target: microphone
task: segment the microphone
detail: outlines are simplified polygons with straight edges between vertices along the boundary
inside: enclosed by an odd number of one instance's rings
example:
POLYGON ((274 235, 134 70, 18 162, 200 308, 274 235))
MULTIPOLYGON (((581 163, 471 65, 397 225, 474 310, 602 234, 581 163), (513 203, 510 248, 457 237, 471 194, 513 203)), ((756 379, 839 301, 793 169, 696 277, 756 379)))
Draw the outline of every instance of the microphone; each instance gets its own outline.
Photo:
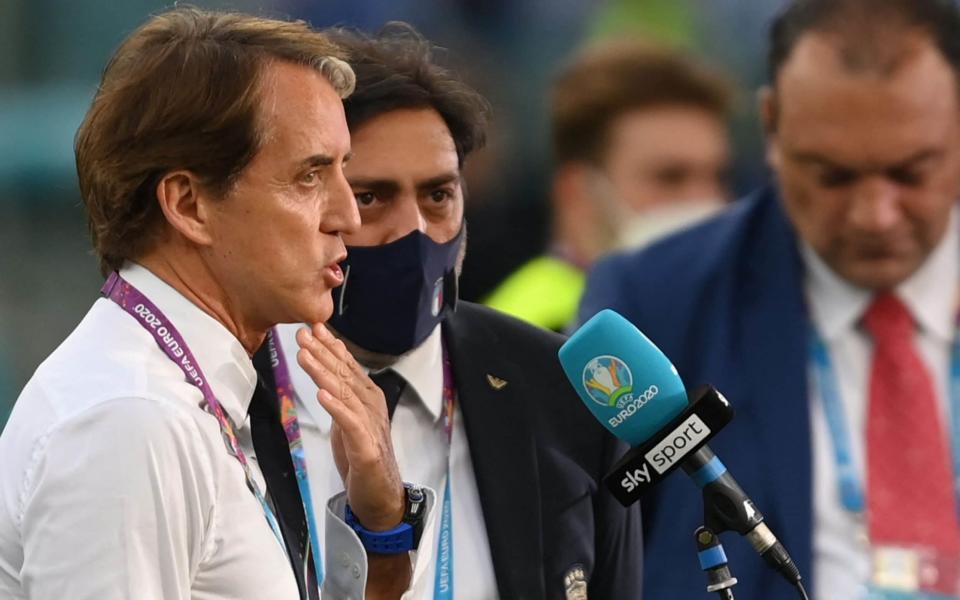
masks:
POLYGON ((611 433, 633 447, 604 479, 604 484, 625 507, 631 504, 680 466, 702 490, 704 501, 704 525, 715 533, 734 531, 747 538, 755 550, 792 585, 802 589, 800 574, 789 555, 764 522, 764 517, 706 443, 733 418, 731 404, 714 388, 705 386, 695 389, 689 402, 685 387, 676 369, 665 355, 634 325, 613 310, 604 310, 589 320, 563 344, 559 351, 559 358, 565 374, 585 405, 611 433))

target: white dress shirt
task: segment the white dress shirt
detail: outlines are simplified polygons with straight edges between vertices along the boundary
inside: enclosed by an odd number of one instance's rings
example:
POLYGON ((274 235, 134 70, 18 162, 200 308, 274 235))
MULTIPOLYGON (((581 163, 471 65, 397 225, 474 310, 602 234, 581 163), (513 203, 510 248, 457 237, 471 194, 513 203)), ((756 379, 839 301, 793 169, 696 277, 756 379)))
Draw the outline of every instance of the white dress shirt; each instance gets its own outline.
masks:
MULTIPOLYGON (((409 384, 402 393, 392 421, 392 435, 395 454, 404 480, 421 484, 437 491, 436 502, 441 502, 446 477, 448 448, 443 423, 443 398, 442 334, 439 325, 420 346, 402 357, 393 367, 409 384)), ((454 562, 454 597, 458 600, 490 600, 498 597, 495 576, 474 473, 461 412, 455 403, 454 426, 451 451, 452 522, 454 562)), ((291 379, 298 397, 298 409, 313 498, 328 497, 340 492, 343 487, 332 457, 329 438, 331 418, 316 400, 317 386, 295 362, 297 347, 294 335, 299 326, 281 325, 279 338, 291 371, 291 379)), ((414 570, 414 579, 409 597, 419 599, 433 598, 440 510, 433 510, 428 518, 414 570)))
MULTIPOLYGON (((47 599, 230 600, 298 599, 298 588, 286 553, 267 523, 260 503, 247 487, 241 464, 227 452, 217 420, 202 408, 203 396, 136 320, 111 300, 100 298, 61 346, 40 366, 23 391, 0 438, 0 598, 43 600, 47 599)), ((255 460, 246 413, 257 379, 251 360, 237 339, 223 326, 143 267, 131 264, 122 268, 121 275, 154 303, 179 330, 228 416, 238 427, 238 437, 262 491, 267 489, 255 460)), ((357 542, 352 546, 348 543, 338 555, 364 553, 357 542)), ((327 570, 349 571, 353 564, 327 564, 327 570)), ((327 520, 339 521, 328 511, 327 520)))
MULTIPOLYGON (((829 352, 847 427, 853 464, 865 490, 864 470, 868 381, 872 349, 871 338, 861 325, 861 319, 873 297, 873 292, 856 287, 842 279, 820 259, 810 247, 801 249, 807 269, 805 289, 813 321, 829 352)), ((816 579, 813 597, 823 600, 855 600, 864 596, 870 575, 870 551, 863 517, 845 509, 840 500, 834 446, 812 368, 809 382, 813 444, 814 556, 816 579)), ((934 381, 942 411, 942 426, 949 432, 950 407, 948 402, 949 366, 957 303, 957 285, 960 266, 960 233, 955 209, 946 234, 919 270, 896 288, 897 297, 907 306, 918 325, 914 342, 934 381)))

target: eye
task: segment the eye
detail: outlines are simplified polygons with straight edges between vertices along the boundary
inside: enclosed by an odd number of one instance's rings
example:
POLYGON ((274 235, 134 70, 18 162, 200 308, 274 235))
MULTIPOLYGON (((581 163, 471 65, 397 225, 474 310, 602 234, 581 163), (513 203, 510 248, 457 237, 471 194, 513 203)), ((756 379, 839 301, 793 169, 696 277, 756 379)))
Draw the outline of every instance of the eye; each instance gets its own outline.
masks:
POLYGON ((822 171, 819 177, 820 184, 825 187, 830 188, 835 188, 847 186, 855 182, 858 176, 856 172, 848 169, 838 169, 835 168, 822 171))
POLYGON ((355 192, 355 198, 358 206, 363 207, 367 207, 371 205, 376 201, 376 195, 372 192, 355 192))
POLYGON ((909 187, 917 186, 923 183, 923 175, 919 170, 910 168, 896 168, 888 170, 887 174, 888 178, 901 185, 909 187))
POLYGON ((439 189, 431 192, 430 194, 430 198, 433 202, 437 203, 441 203, 449 200, 453 198, 453 195, 451 191, 447 189, 439 189))
POLYGON ((319 173, 314 170, 313 171, 309 171, 300 177, 300 183, 304 185, 311 186, 316 185, 319 181, 319 173))

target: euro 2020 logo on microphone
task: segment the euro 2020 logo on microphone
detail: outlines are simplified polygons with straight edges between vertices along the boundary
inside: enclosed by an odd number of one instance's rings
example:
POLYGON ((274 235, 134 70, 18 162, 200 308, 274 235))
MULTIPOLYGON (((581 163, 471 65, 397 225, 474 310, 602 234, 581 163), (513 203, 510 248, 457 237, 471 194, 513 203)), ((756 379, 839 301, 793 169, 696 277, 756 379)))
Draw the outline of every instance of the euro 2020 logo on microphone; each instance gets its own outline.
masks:
POLYGON ((606 407, 619 407, 631 397, 633 389, 633 379, 631 371, 623 361, 616 357, 608 355, 602 355, 594 358, 588 362, 583 372, 583 384, 587 393, 596 403, 606 407))

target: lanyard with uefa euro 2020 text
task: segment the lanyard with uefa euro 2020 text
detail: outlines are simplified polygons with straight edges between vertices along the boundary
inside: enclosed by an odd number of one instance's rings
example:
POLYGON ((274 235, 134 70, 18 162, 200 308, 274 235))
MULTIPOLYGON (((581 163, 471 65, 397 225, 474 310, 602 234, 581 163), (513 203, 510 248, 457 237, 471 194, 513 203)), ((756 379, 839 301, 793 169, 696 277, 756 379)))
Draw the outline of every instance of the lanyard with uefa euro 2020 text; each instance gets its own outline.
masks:
POLYGON ((443 385, 444 429, 447 441, 447 464, 438 538, 434 593, 434 600, 448 600, 453 598, 453 536, 451 483, 452 441, 454 410, 456 391, 452 368, 445 343, 443 349, 443 385))
MULTIPOLYGON (((855 513, 862 513, 865 508, 864 490, 852 458, 850 435, 835 373, 826 344, 812 323, 809 328, 809 353, 832 441, 838 476, 838 487, 844 508, 855 513)), ((950 401, 949 413, 955 494, 960 499, 960 321, 957 322, 951 348, 948 396, 950 401)))
MULTIPOLYGON (((248 461, 238 441, 234 425, 218 400, 184 339, 177 329, 153 302, 114 271, 110 276, 100 292, 136 319, 145 330, 152 335, 160 348, 184 373, 188 382, 196 386, 203 395, 207 409, 217 420, 228 452, 237 459, 243 469, 247 486, 260 503, 266 519, 278 542, 286 554, 286 549, 278 521, 265 496, 254 478, 248 461)), ((281 413, 297 475, 298 485, 301 481, 301 472, 306 472, 295 413, 291 413, 295 424, 291 427, 281 403, 281 413), (295 432, 295 438, 290 435, 295 432)), ((314 546, 316 575, 318 583, 322 582, 322 562, 315 541, 316 537, 308 488, 301 487, 301 493, 307 515, 311 541, 314 546)))
MULTIPOLYGON (((443 407, 444 431, 447 443, 446 472, 437 545, 434 593, 434 600, 449 600, 453 598, 453 541, 451 479, 451 456, 454 410, 456 394, 452 368, 445 343, 443 349, 443 407)), ((280 406, 290 405, 287 410, 281 409, 284 416, 285 429, 287 411, 295 411, 294 404, 296 393, 292 385, 287 364, 279 340, 277 330, 273 328, 268 337, 271 353, 271 363, 277 384, 278 396, 285 399, 280 406)), ((310 529, 313 536, 314 529, 310 529)))

